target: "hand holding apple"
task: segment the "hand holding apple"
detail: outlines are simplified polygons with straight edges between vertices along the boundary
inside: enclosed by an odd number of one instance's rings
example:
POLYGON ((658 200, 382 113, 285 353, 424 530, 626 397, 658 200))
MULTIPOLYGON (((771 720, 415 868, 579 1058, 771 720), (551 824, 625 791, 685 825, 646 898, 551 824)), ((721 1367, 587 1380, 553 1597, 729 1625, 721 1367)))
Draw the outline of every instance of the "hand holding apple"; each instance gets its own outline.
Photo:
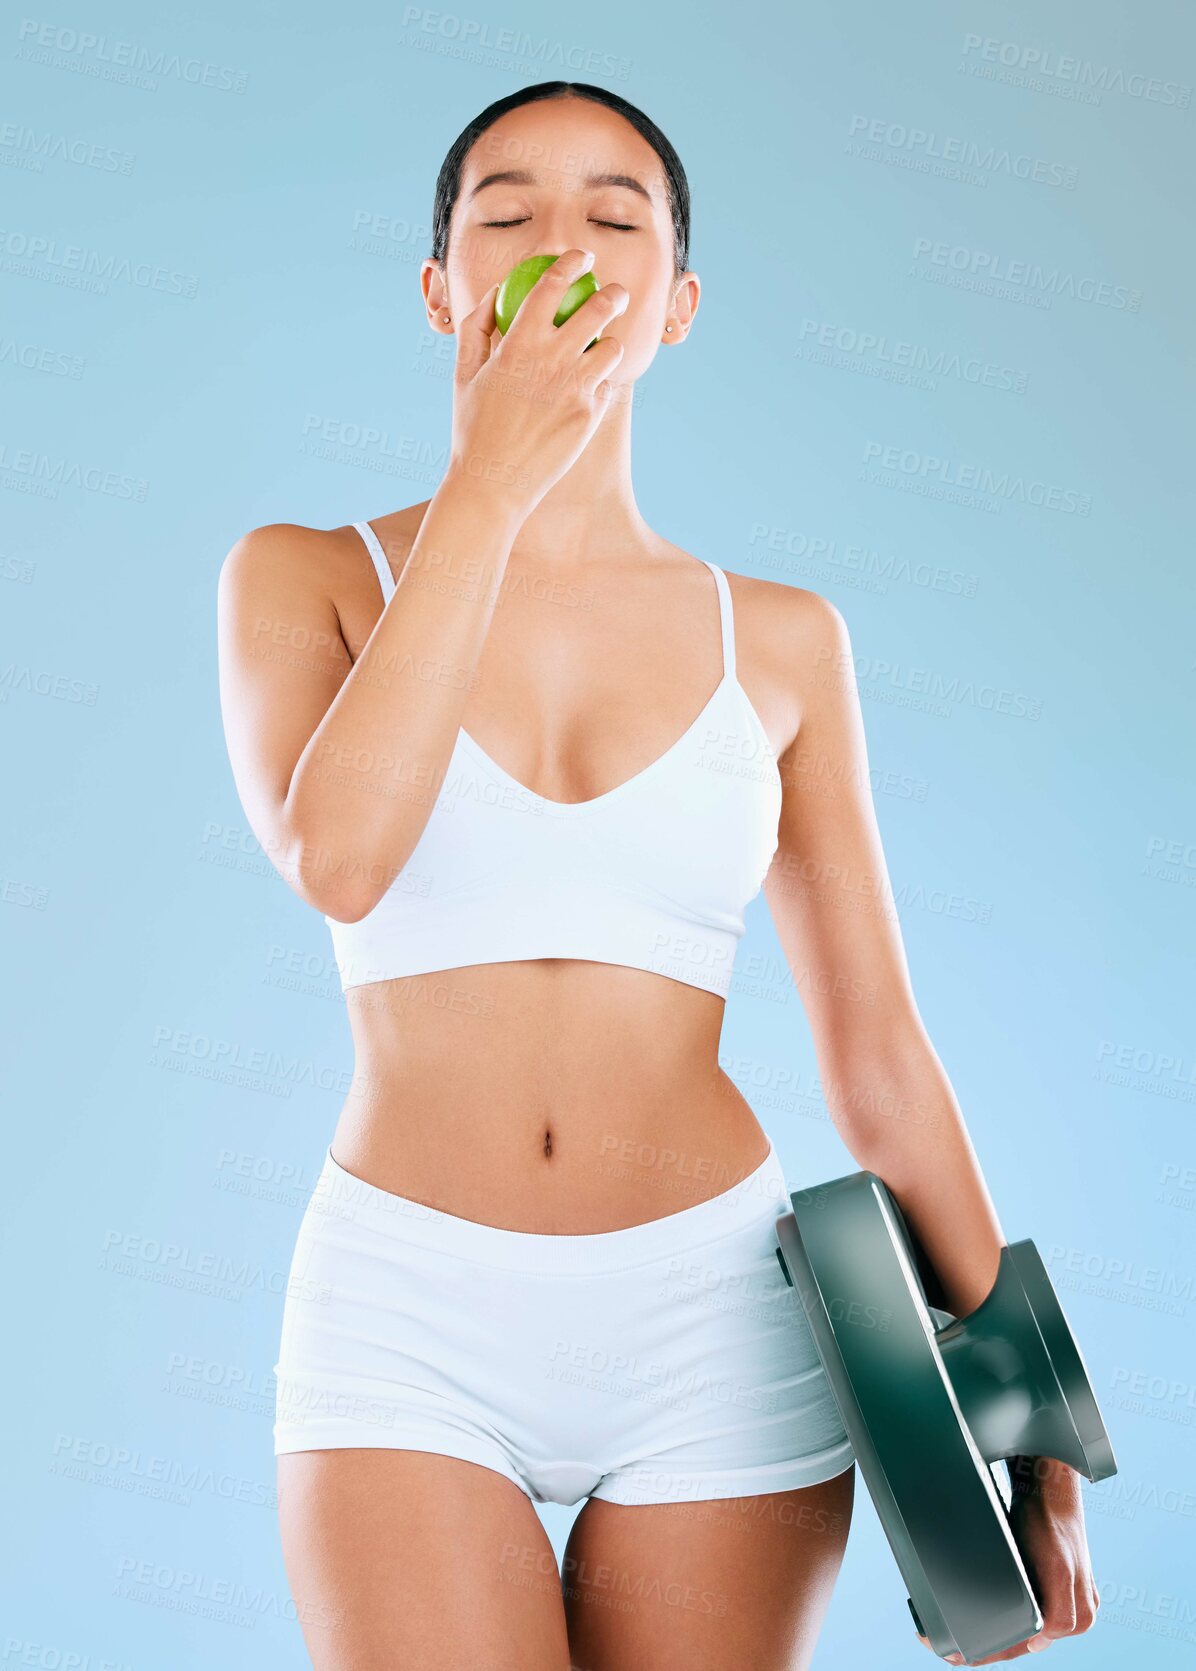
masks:
MULTIPOLYGON (((500 285, 495 305, 495 318, 499 333, 505 335, 525 298, 539 278, 558 258, 553 255, 537 255, 525 259, 510 270, 500 285)), ((585 271, 575 280, 566 292, 553 318, 553 326, 560 327, 599 287, 592 271, 585 271)), ((596 337, 587 347, 600 339, 596 337)))
POLYGON ((458 322, 450 469, 461 478, 487 484, 524 518, 576 460, 598 426, 613 390, 607 379, 623 357, 623 345, 612 337, 601 338, 601 328, 628 306, 628 291, 616 282, 599 288, 589 271, 593 253, 575 248, 558 256, 538 256, 521 263, 487 291, 472 312, 458 322))

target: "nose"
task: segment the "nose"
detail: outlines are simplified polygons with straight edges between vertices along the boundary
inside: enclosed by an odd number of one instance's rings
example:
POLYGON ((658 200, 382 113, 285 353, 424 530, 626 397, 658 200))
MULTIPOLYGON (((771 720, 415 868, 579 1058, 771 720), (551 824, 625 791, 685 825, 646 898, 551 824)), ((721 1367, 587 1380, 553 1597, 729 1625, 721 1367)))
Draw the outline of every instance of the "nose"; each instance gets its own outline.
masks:
POLYGON ((575 244, 571 239, 539 239, 522 248, 517 258, 516 264, 533 256, 552 255, 558 259, 570 249, 584 247, 579 243, 575 244))

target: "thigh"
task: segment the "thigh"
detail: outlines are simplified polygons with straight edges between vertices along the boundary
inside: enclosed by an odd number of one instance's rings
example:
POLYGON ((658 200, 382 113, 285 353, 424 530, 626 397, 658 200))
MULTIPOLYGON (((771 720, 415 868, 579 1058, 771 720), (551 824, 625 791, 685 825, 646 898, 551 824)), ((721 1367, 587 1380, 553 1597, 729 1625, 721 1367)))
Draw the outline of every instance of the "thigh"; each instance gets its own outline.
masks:
POLYGON ((557 1562, 532 1503, 520 1488, 490 1468, 439 1454, 395 1449, 347 1448, 283 1453, 277 1459, 282 1546, 291 1592, 314 1671, 392 1671, 404 1665, 427 1671, 465 1671, 483 1663, 497 1671, 569 1671, 568 1647, 557 1562))
POLYGON ((804 1671, 808 1667, 846 1545, 854 1494, 854 1464, 835 1478, 813 1486, 752 1497, 630 1506, 591 1498, 574 1522, 561 1567, 573 1671, 738 1671, 748 1664, 756 1671, 804 1671))

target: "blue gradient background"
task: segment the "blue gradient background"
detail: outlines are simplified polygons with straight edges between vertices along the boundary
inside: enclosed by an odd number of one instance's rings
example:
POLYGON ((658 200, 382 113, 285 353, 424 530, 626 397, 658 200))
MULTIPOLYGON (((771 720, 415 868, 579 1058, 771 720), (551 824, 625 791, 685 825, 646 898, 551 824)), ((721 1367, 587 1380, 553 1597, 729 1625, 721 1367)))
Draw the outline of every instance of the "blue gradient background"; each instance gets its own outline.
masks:
MULTIPOLYGON (((1118 1455, 1120 1475, 1084 1493, 1102 1611, 1095 1630, 1058 1651, 1090 1668, 1188 1664, 1196 1632, 1193 1301, 1196 1068, 1191 973, 1196 824, 1192 779, 1191 482, 1193 15, 1178 5, 1053 4, 796 5, 787 16, 711 7, 647 14, 623 0, 588 14, 513 0, 503 12, 434 13, 383 6, 81 4, 0 27, 4 430, 0 696, 8 790, 2 842, 9 1339, 17 1353, 4 1385, 10 1490, 0 1663, 268 1671, 305 1663, 277 1542, 270 1383, 292 1240, 351 1072, 349 1036, 324 927, 258 852, 234 792, 218 712, 214 589, 223 554, 242 531, 277 519, 326 526, 380 515, 432 493, 449 428, 448 360, 422 324, 417 281, 443 151, 473 113, 512 88, 563 73, 608 84, 652 113, 679 149, 691 178, 703 312, 685 352, 661 355, 640 390, 635 481, 644 515, 669 538, 732 569, 814 588, 836 601, 851 627, 884 838, 920 1008, 962 1104, 1007 1236, 1037 1240, 1081 1341, 1118 1455), (916 252, 929 242, 970 268, 994 257, 1139 294, 1133 309, 1037 286, 1031 301, 960 282, 960 270, 916 252), (1034 85, 987 60, 968 34, 1087 63, 1098 78, 1156 77, 1184 92, 1079 91, 1055 69, 1034 85), (926 493, 926 457, 1042 484, 1087 514, 990 491, 978 503, 926 493), (117 277, 96 292, 65 283, 68 245, 194 279, 191 297, 117 277), (306 444, 323 420, 379 427, 424 455, 412 465, 363 445, 320 456, 306 444), (232 88, 165 70, 129 81, 108 73, 118 43, 232 73, 232 88), (951 140, 1039 161, 1054 185, 982 161, 962 179, 926 160, 951 140), (107 147, 130 163, 115 172, 28 149, 28 137, 107 147), (188 1614, 182 1572, 242 1602, 225 1618, 188 1614), (42 27, 104 35, 105 47, 38 46, 42 27), (936 135, 908 148, 896 132, 859 153, 874 120, 936 135), (894 376, 904 342, 940 368, 894 376), (160 1578, 130 1598, 123 1574, 145 1560, 160 1578), (867 473, 877 446, 905 460, 879 481, 867 473), (466 51, 451 37, 473 21, 494 44, 466 51), (234 1187, 241 1156, 270 1181, 234 1187), (144 1238, 142 1255, 115 1263, 123 1237, 144 1238)), ((725 1029, 725 1063, 777 1143, 794 1188, 854 1167, 824 1112, 808 1030, 761 898, 753 907, 725 1029)), ((861 1483, 848 1551, 815 1665, 925 1667, 894 1566, 861 1483)), ((541 1510, 559 1556, 575 1510, 541 1510)))

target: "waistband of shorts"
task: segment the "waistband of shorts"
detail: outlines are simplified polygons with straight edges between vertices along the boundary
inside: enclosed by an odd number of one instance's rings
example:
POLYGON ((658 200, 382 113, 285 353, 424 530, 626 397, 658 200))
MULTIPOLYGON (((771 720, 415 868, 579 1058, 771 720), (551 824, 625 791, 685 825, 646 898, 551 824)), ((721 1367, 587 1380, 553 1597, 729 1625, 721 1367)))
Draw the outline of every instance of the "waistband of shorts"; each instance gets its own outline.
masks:
POLYGON ((594 1233, 540 1233, 509 1229, 455 1216, 375 1186, 340 1167, 329 1147, 308 1208, 313 1214, 365 1225, 391 1239, 489 1266, 540 1272, 586 1274, 629 1267, 693 1249, 753 1225, 772 1220, 791 1207, 782 1163, 770 1138, 768 1153, 754 1170, 722 1192, 677 1211, 633 1225, 594 1233))

